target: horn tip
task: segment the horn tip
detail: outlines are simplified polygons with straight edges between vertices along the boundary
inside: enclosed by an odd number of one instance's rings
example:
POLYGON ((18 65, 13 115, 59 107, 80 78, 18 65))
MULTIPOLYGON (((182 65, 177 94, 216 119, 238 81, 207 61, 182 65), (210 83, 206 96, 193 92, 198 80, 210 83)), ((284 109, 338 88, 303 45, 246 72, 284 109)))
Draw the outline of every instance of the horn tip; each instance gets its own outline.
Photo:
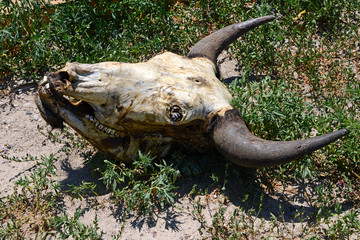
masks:
POLYGON ((267 19, 271 20, 269 21, 276 19, 276 16, 274 15, 269 15, 262 17, 267 19))
POLYGON ((320 145, 324 146, 341 138, 349 134, 350 132, 350 130, 346 128, 345 128, 323 135, 319 136, 319 138, 323 138, 325 141, 320 145))
POLYGON ((258 24, 260 25, 265 23, 270 22, 276 19, 277 17, 274 15, 266 15, 268 16, 258 17, 260 18, 255 18, 254 20, 259 22, 258 24))
POLYGON ((346 128, 338 130, 339 134, 340 135, 342 136, 340 137, 348 135, 350 132, 350 130, 346 128))

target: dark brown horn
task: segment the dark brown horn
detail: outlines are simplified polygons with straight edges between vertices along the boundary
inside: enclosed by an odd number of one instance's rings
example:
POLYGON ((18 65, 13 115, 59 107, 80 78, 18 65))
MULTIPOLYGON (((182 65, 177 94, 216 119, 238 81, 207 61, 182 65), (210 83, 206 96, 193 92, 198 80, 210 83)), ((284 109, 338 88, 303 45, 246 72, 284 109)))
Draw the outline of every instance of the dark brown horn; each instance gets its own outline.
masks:
POLYGON ((209 59, 216 64, 217 58, 222 51, 230 44, 242 35, 254 28, 258 26, 273 20, 275 19, 275 16, 270 15, 268 16, 260 17, 255 19, 247 20, 247 21, 231 25, 221 29, 213 33, 199 41, 190 51, 186 57, 192 58, 197 57, 204 57, 209 59))
POLYGON ((262 139, 255 136, 249 131, 238 110, 232 109, 233 110, 228 110, 223 114, 216 114, 212 116, 209 125, 209 132, 217 149, 229 160, 239 165, 254 168, 258 168, 278 165, 292 161, 323 147, 332 142, 348 134, 350 132, 346 129, 340 130, 327 134, 303 140, 287 141, 271 141, 262 139))

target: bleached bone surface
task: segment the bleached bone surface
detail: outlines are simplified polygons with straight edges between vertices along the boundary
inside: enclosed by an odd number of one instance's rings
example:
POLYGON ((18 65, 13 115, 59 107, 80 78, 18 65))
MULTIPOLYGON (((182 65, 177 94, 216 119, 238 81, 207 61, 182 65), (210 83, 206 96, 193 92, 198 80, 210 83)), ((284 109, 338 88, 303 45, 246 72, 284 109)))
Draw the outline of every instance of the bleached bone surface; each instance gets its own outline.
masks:
POLYGON ((224 106, 228 106, 231 100, 231 96, 226 87, 215 77, 215 67, 209 60, 202 58, 189 59, 167 52, 151 59, 147 62, 133 64, 129 63, 108 62, 92 64, 68 63, 62 71, 67 71, 70 75, 70 81, 74 81, 73 88, 64 89, 64 94, 86 101, 96 109, 96 117, 105 124, 114 126, 120 119, 124 120, 128 119, 150 123, 163 124, 180 124, 187 123, 196 119, 205 119, 209 113, 224 106), (181 121, 177 122, 170 119, 167 113, 168 109, 176 104, 183 110, 183 117, 181 121))
MULTIPOLYGON (((106 149, 113 155, 126 161, 136 156, 138 149, 162 156, 167 152, 171 144, 175 142, 200 150, 209 147, 210 143, 206 133, 207 116, 212 112, 219 109, 230 108, 231 95, 227 89, 216 77, 216 68, 210 60, 203 58, 195 58, 191 59, 167 52, 142 63, 130 63, 108 62, 93 64, 69 63, 58 72, 66 71, 69 75, 68 81, 56 85, 55 91, 59 94, 72 97, 87 103, 95 110, 91 113, 75 114, 73 110, 68 108, 51 109, 60 115, 65 121, 84 135, 88 140, 101 149, 105 146, 104 142, 108 141, 112 148, 106 149)), ((41 85, 45 86, 48 80, 44 81, 41 85)), ((43 100, 45 97, 45 91, 39 91, 44 93, 43 100)))

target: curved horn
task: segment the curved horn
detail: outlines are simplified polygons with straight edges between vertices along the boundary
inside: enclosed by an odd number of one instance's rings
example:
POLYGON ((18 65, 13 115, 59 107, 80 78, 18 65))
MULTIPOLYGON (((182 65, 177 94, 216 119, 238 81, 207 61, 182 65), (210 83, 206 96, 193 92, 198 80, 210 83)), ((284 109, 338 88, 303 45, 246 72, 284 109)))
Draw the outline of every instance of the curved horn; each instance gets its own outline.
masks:
POLYGON ((249 131, 238 110, 232 109, 233 110, 228 110, 223 114, 216 114, 211 118, 211 122, 209 124, 209 132, 217 149, 228 159, 239 165, 247 167, 258 168, 278 165, 289 162, 312 152, 348 134, 350 132, 346 129, 340 130, 327 134, 303 140, 287 141, 271 141, 262 139, 255 136, 249 131))
POLYGON ((230 44, 242 35, 254 28, 258 26, 273 20, 275 19, 275 16, 270 15, 268 16, 260 17, 255 19, 247 20, 247 21, 231 25, 221 29, 213 33, 199 41, 190 51, 186 57, 192 58, 197 57, 204 57, 209 59, 215 63, 219 54, 230 44))

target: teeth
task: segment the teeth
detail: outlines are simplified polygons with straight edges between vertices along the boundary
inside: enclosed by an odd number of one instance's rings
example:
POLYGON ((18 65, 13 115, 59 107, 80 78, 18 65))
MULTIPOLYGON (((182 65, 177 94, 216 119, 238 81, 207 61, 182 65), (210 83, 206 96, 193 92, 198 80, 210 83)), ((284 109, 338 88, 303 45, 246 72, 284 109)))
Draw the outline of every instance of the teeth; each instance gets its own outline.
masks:
POLYGON ((48 77, 46 76, 44 76, 42 80, 39 82, 39 86, 44 86, 45 84, 45 88, 48 83, 48 77))
POLYGON ((79 100, 70 96, 63 95, 64 98, 68 100, 68 101, 74 105, 79 105, 82 101, 83 100, 79 100))
POLYGON ((101 124, 95 117, 90 115, 86 115, 85 118, 91 121, 96 129, 107 134, 115 137, 119 137, 123 135, 123 134, 114 129, 101 124))

